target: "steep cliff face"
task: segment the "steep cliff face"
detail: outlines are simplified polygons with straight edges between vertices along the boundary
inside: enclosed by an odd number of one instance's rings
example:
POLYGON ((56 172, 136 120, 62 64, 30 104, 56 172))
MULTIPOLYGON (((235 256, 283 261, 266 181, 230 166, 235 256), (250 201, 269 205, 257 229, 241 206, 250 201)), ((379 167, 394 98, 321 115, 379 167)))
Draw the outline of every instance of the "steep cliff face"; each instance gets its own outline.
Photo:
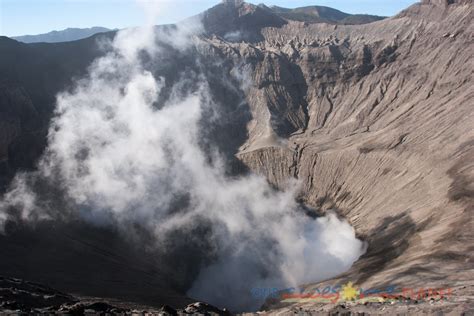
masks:
POLYGON ((46 145, 46 138, 49 121, 53 114, 55 103, 55 95, 60 91, 67 89, 76 78, 85 74, 91 61, 102 53, 94 37, 80 41, 55 44, 40 43, 36 44, 24 44, 5 37, 0 37, 0 101, 0 192, 4 191, 15 172, 19 170, 30 170, 34 168, 35 162, 41 155, 46 145))
POLYGON ((359 234, 369 242, 368 252, 350 271, 339 279, 327 282, 351 281, 365 288, 390 284, 404 287, 429 286, 453 286, 457 293, 472 293, 473 257, 472 213, 474 205, 474 116, 473 107, 474 31, 472 2, 459 1, 447 3, 438 1, 417 4, 391 19, 361 26, 308 25, 291 22, 280 28, 263 29, 265 40, 254 45, 255 55, 263 56, 252 74, 257 86, 260 78, 279 78, 267 86, 250 87, 247 98, 254 115, 254 122, 250 122, 249 139, 238 155, 251 169, 263 174, 278 187, 282 187, 288 178, 298 178, 302 184, 301 199, 320 210, 336 209, 352 223, 359 234), (261 144, 261 135, 268 130, 281 137, 293 133, 287 138, 261 144), (283 100, 284 110, 276 111, 267 103, 271 100, 283 100), (285 130, 274 122, 292 122, 285 130), (291 119, 286 113, 299 114, 300 120, 291 119), (280 67, 272 69, 274 59, 278 59, 280 67), (295 95, 299 97, 285 100, 286 95, 295 95), (271 75, 264 72, 272 68, 271 75))
POLYGON ((390 19, 361 26, 337 26, 325 24, 309 24, 291 21, 279 27, 262 28, 263 38, 248 42, 237 42, 219 38, 203 39, 214 49, 206 54, 232 61, 232 72, 240 73, 245 82, 245 96, 253 117, 248 126, 248 138, 237 155, 251 169, 266 176, 276 187, 284 187, 289 178, 298 178, 301 184, 301 200, 322 212, 333 208, 351 221, 360 236, 369 242, 368 252, 347 274, 327 283, 352 281, 365 288, 392 284, 403 287, 452 286, 459 295, 472 295, 473 251, 472 216, 474 201, 474 121, 473 102, 474 32, 472 3, 468 1, 427 1, 413 6, 390 19))

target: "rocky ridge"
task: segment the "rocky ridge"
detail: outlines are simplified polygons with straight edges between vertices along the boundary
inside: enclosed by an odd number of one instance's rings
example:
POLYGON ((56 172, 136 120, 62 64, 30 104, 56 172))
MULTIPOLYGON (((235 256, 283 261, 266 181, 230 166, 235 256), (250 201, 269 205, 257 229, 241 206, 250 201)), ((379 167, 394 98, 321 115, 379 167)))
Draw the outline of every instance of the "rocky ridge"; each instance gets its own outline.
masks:
POLYGON ((221 310, 208 304, 200 302, 195 302, 188 305, 182 309, 175 309, 169 306, 165 305, 159 308, 118 301, 92 298, 76 297, 61 292, 43 285, 19 279, 0 277, 0 314, 17 315, 35 314, 36 315, 50 315, 54 314, 69 315, 159 315, 164 316, 173 315, 206 315, 210 316, 219 315, 230 315, 229 311, 221 310))
POLYGON ((72 41, 83 39, 89 37, 98 33, 102 33, 111 31, 110 29, 102 27, 93 27, 84 29, 78 28, 68 28, 64 30, 56 31, 49 32, 44 34, 30 35, 16 36, 12 38, 16 40, 25 43, 42 43, 40 42, 48 43, 52 43, 72 41))

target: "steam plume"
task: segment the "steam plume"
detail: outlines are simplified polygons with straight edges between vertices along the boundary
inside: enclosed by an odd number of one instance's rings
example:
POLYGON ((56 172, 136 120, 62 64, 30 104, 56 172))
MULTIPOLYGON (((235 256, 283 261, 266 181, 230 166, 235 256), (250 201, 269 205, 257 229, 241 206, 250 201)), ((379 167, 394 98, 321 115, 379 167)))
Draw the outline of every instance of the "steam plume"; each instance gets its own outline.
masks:
POLYGON ((189 49, 199 39, 190 32, 196 27, 179 28, 170 35, 157 34, 149 27, 120 31, 110 46, 110 51, 91 65, 88 76, 77 82, 73 90, 58 94, 56 114, 50 127, 48 147, 37 172, 18 175, 0 205, 0 225, 8 220, 56 220, 72 217, 79 217, 90 223, 102 223, 124 227, 137 224, 154 236, 156 246, 165 250, 173 246, 171 236, 175 233, 187 234, 199 227, 203 227, 203 234, 190 236, 198 245, 210 250, 207 260, 195 263, 203 265, 188 292, 189 296, 238 311, 258 308, 262 301, 251 297, 252 287, 288 287, 307 282, 325 279, 347 270, 362 253, 362 242, 355 238, 354 230, 346 223, 331 215, 314 220, 301 211, 294 198, 297 188, 296 183, 290 183, 286 192, 278 192, 272 189, 262 177, 251 175, 236 178, 225 175, 225 162, 217 152, 205 152, 200 145, 201 126, 204 110, 212 109, 215 105, 205 78, 199 74, 176 83, 166 101, 160 104, 160 96, 163 92, 165 80, 154 76, 145 66, 157 61, 163 48, 157 43, 164 43, 182 51, 189 49), (61 202, 68 206, 60 210, 38 193, 33 184, 40 181, 61 189, 61 202))

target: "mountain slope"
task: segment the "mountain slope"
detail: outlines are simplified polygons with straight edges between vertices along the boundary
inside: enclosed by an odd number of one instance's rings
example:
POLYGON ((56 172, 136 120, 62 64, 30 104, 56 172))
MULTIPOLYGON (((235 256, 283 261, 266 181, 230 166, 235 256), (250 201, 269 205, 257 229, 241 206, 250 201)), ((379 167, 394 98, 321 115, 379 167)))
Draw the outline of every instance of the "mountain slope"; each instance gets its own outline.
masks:
MULTIPOLYGON (((259 119, 248 125, 255 127, 239 156, 252 169, 266 175, 276 186, 283 187, 286 178, 297 177, 303 184, 302 200, 321 210, 336 209, 353 224, 360 235, 370 243, 368 251, 347 274, 319 286, 352 282, 364 288, 374 288, 390 285, 410 288, 431 287, 435 288, 452 287, 461 300, 473 295, 473 238, 474 128, 473 105, 474 33, 472 1, 441 2, 417 4, 393 18, 364 26, 345 26, 307 25, 290 23, 279 29, 271 28, 264 30, 265 41, 255 49, 263 55, 263 66, 256 67, 254 79, 279 78, 272 85, 260 84, 265 92, 255 88, 249 99, 260 97, 254 104, 255 109, 265 103, 270 118, 266 126, 259 119), (303 97, 280 103, 273 107, 274 102, 282 99, 276 92, 286 88, 285 96, 296 90, 290 85, 302 77, 303 97), (291 132, 287 145, 269 141, 262 144, 261 136, 269 127, 280 137, 286 137, 291 132), (273 73, 267 74, 265 64, 279 59, 273 73), (286 71, 286 62, 297 66, 301 74, 286 71), (274 122, 285 121, 289 129, 283 129, 274 122), (291 117, 298 111, 302 113, 299 122, 291 117)), ((318 285, 312 284, 305 287, 308 291, 318 285)))
POLYGON ((301 7, 293 9, 284 8, 276 6, 271 6, 269 9, 278 15, 286 19, 291 20, 312 23, 346 24, 366 24, 384 19, 384 17, 361 14, 348 14, 332 8, 321 6, 313 6, 301 7))
POLYGON ((67 88, 75 78, 84 75, 90 62, 102 53, 96 43, 96 38, 92 37, 81 41, 53 44, 40 43, 36 44, 24 44, 5 37, 0 37, 0 70, 3 75, 0 79, 0 170, 0 189, 4 189, 16 170, 33 168, 34 163, 44 149, 49 121, 53 112, 56 93, 67 88))
POLYGON ((52 31, 47 33, 35 35, 27 35, 12 37, 14 39, 21 42, 28 43, 37 43, 41 42, 50 43, 64 42, 73 41, 89 37, 98 33, 102 33, 107 32, 112 30, 102 27, 93 27, 91 28, 68 28, 64 30, 58 31, 52 31))
MULTIPOLYGON (((288 178, 298 178, 302 184, 301 200, 323 212, 334 208, 352 223, 361 237, 369 242, 369 250, 346 275, 322 285, 352 282, 364 288, 392 285, 411 288, 430 287, 435 288, 452 287, 459 303, 473 295, 473 257, 474 163, 474 114, 473 110, 474 32, 473 1, 426 1, 409 8, 393 18, 366 25, 350 26, 289 22, 282 26, 261 29, 263 40, 243 44, 214 39, 208 42, 228 59, 251 66, 252 84, 245 94, 254 119, 248 124, 249 136, 237 155, 249 168, 266 176, 275 186, 283 188, 288 178)), ((313 284, 306 287, 308 291, 317 285, 313 284)))

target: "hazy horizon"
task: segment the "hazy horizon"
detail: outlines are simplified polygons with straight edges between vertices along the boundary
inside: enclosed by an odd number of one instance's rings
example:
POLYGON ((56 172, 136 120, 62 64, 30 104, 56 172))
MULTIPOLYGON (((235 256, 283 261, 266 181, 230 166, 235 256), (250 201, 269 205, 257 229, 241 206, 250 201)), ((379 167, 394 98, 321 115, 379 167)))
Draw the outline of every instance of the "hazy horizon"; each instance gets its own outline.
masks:
MULTIPOLYGON (((89 28, 97 26, 113 29, 120 29, 140 25, 144 18, 143 13, 133 0, 101 0, 93 2, 89 0, 49 0, 41 3, 31 0, 0 0, 0 35, 11 37, 42 34, 54 31, 59 31, 69 28, 89 28)), ((366 0, 357 2, 346 0, 255 0, 246 1, 255 4, 263 3, 267 5, 274 5, 291 8, 314 5, 327 6, 351 14, 366 14, 386 16, 392 16, 417 1, 411 0, 389 0, 382 3, 376 0, 366 0)), ((168 0, 159 0, 161 11, 157 18, 156 24, 163 24, 174 23, 185 18, 199 13, 219 3, 221 0, 178 0, 174 1, 168 0)))

